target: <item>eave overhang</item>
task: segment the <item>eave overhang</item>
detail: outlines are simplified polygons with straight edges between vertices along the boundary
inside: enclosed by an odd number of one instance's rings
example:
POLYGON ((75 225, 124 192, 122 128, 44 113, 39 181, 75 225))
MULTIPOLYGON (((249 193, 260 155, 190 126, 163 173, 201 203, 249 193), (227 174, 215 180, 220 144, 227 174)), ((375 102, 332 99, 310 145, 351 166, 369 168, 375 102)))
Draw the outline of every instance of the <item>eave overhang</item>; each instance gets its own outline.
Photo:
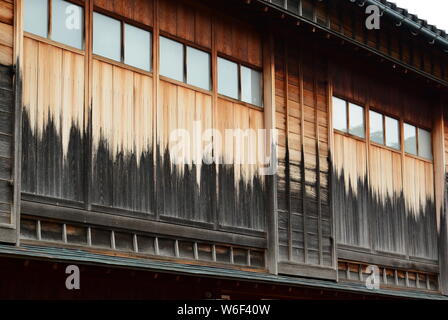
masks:
POLYGON ((138 258, 132 258, 110 255, 98 254, 83 250, 43 246, 34 246, 26 245, 19 247, 4 245, 0 245, 0 256, 13 258, 30 259, 64 263, 74 263, 91 265, 133 269, 171 273, 213 278, 254 282, 312 288, 378 296, 425 300, 448 300, 448 298, 440 294, 415 291, 381 289, 377 290, 368 289, 367 287, 360 284, 346 283, 340 283, 332 281, 276 275, 266 273, 245 271, 215 267, 185 264, 138 258))
MULTIPOLYGON (((272 0, 254 0, 259 5, 271 9, 280 13, 281 17, 287 16, 310 26, 315 30, 318 30, 341 40, 345 42, 361 48, 382 59, 389 62, 394 66, 403 68, 403 69, 416 74, 432 82, 438 86, 442 86, 448 89, 448 81, 439 78, 431 74, 384 53, 379 50, 345 35, 330 28, 330 26, 321 24, 302 15, 287 10, 286 3, 283 7, 272 2, 272 0)), ((425 21, 417 22, 414 19, 404 15, 393 9, 393 5, 389 1, 367 0, 347 0, 355 5, 366 5, 367 1, 379 6, 383 12, 390 15, 399 21, 409 24, 415 32, 425 33, 428 46, 436 43, 441 44, 444 52, 448 53, 448 37, 445 32, 429 25, 425 26, 425 21), (388 2, 388 5, 383 4, 388 2)), ((248 0, 245 0, 247 4, 252 2, 248 0)))

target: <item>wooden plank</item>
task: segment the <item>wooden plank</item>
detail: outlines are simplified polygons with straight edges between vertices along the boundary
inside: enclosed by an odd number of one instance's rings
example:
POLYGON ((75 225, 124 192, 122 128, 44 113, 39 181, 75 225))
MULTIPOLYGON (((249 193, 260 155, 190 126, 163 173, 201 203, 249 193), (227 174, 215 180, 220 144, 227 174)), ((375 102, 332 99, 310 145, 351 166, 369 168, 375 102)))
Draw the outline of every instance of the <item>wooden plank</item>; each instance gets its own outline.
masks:
POLYGON ((14 7, 12 3, 9 3, 4 1, 0 1, 0 22, 11 25, 14 25, 14 7))
POLYGON ((175 224, 171 224, 149 220, 131 218, 117 215, 113 215, 79 209, 32 202, 26 201, 22 201, 22 213, 28 215, 53 219, 59 219, 92 225, 99 225, 107 227, 125 229, 131 231, 148 232, 148 230, 157 230, 157 234, 166 235, 181 235, 186 238, 208 241, 212 239, 218 243, 232 244, 256 248, 266 248, 266 240, 262 237, 251 236, 240 234, 236 237, 234 233, 210 230, 194 227, 175 224))
POLYGON ((434 261, 410 261, 404 258, 390 255, 383 255, 373 254, 369 252, 362 252, 345 248, 342 245, 338 250, 338 257, 345 260, 361 262, 369 264, 374 264, 394 268, 404 269, 415 270, 438 273, 439 268, 438 263, 434 261))
POLYGON ((337 275, 337 271, 333 268, 327 268, 321 267, 311 266, 304 264, 296 264, 292 263, 280 262, 279 265, 279 274, 285 274, 298 276, 315 278, 319 279, 336 280, 337 275))
MULTIPOLYGON (((264 112, 264 126, 268 131, 276 129, 276 120, 275 78, 275 73, 274 40, 272 32, 269 28, 267 40, 263 42, 263 90, 264 112)), ((267 177, 266 188, 266 194, 267 198, 266 205, 266 222, 268 255, 267 260, 267 268, 270 273, 274 274, 278 274, 278 258, 279 254, 278 243, 278 220, 277 185, 277 173, 267 177)), ((266 151, 271 160, 271 165, 277 166, 277 140, 271 141, 267 139, 266 151)))

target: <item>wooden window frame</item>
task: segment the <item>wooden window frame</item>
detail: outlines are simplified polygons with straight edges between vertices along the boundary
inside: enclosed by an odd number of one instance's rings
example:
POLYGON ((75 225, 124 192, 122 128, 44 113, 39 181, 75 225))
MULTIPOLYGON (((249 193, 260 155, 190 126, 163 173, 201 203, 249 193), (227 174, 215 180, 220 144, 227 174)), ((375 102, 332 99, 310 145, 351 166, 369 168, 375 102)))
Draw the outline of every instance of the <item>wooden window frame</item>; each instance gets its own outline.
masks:
POLYGON ((385 131, 386 133, 385 120, 385 114, 369 107, 368 112, 369 113, 367 118, 368 122, 368 126, 369 130, 366 130, 366 134, 368 135, 368 139, 369 143, 375 146, 383 147, 385 148, 389 148, 395 151, 397 151, 397 149, 394 149, 386 146, 386 136, 385 131), (371 140, 371 133, 370 129, 371 125, 370 121, 371 117, 370 116, 370 112, 374 112, 380 115, 381 115, 382 123, 383 139, 382 143, 379 143, 371 140))
MULTIPOLYGON (((179 81, 163 75, 159 75, 160 79, 174 84, 183 86, 184 87, 210 95, 211 95, 214 90, 213 83, 213 60, 212 49, 197 44, 193 42, 173 35, 161 30, 159 33, 159 37, 163 37, 176 42, 182 44, 183 48, 183 80, 179 81), (210 87, 209 89, 206 89, 187 83, 188 68, 187 67, 187 47, 189 47, 206 53, 209 55, 210 63, 209 81, 210 87)), ((159 46, 157 49, 160 52, 160 39, 158 40, 159 46)), ((160 65, 160 53, 159 55, 159 61, 156 62, 160 65)))
MULTIPOLYGON (((418 154, 419 146, 418 135, 418 131, 419 127, 415 125, 405 121, 403 121, 403 133, 404 135, 404 127, 406 125, 404 124, 409 125, 415 128, 416 146, 416 154, 414 154, 407 152, 405 146, 403 146, 403 152, 404 152, 406 156, 419 157, 418 154)), ((403 142, 405 137, 403 136, 403 142)))
POLYGON ((375 111, 377 112, 381 114, 382 114, 383 118, 384 140, 384 147, 394 151, 400 152, 405 148, 402 144, 401 138, 402 134, 402 119, 385 114, 382 112, 375 111), (387 146, 387 135, 386 118, 389 118, 397 121, 398 123, 397 130, 398 128, 398 134, 399 148, 395 148, 390 146, 387 146))
POLYGON ((402 118, 371 107, 367 108, 364 104, 353 101, 354 100, 347 99, 337 95, 332 95, 332 97, 337 98, 344 101, 346 106, 346 125, 347 131, 340 130, 333 127, 333 131, 341 135, 355 139, 360 141, 367 142, 371 145, 377 147, 389 150, 389 151, 397 153, 404 153, 405 156, 413 158, 429 163, 434 163, 434 147, 433 149, 432 160, 418 155, 419 147, 419 141, 418 129, 422 129, 428 131, 431 135, 431 145, 432 143, 432 130, 415 124, 415 123, 406 121, 402 118), (364 109, 364 123, 365 137, 363 138, 349 132, 350 116, 349 107, 350 103, 360 106, 364 109), (376 112, 382 116, 383 130, 383 145, 371 140, 370 133, 370 111, 376 112), (386 145, 386 134, 387 130, 386 125, 386 117, 388 117, 398 121, 398 129, 400 148, 397 149, 386 145), (416 128, 417 150, 417 155, 412 154, 405 151, 404 140, 404 123, 414 126, 416 128))
MULTIPOLYGON (((217 93, 218 97, 227 100, 240 104, 242 104, 248 107, 253 108, 257 110, 264 110, 264 77, 263 68, 252 64, 243 62, 240 60, 218 51, 216 59, 221 58, 229 61, 233 63, 237 64, 238 72, 237 71, 238 77, 238 99, 224 95, 219 93, 218 88, 216 88, 217 93), (261 75, 261 88, 262 98, 261 105, 259 106, 242 100, 242 83, 241 68, 242 66, 251 69, 260 73, 261 75)), ((217 65, 215 70, 218 76, 219 71, 217 65)))
POLYGON ((53 7, 53 0, 47 0, 47 17, 48 21, 47 26, 47 36, 43 37, 30 32, 24 31, 24 35, 30 38, 64 49, 80 54, 84 54, 86 50, 86 20, 87 16, 86 11, 86 7, 84 1, 78 0, 63 0, 65 1, 81 7, 83 10, 83 30, 82 47, 81 49, 59 42, 52 39, 52 34, 53 28, 52 19, 53 15, 52 11, 53 7))
POLYGON ((403 151, 407 157, 411 157, 420 160, 432 163, 434 162, 434 158, 433 137, 433 131, 430 129, 417 125, 413 122, 403 121, 403 127, 404 129, 404 124, 410 125, 414 127, 416 131, 416 140, 417 154, 413 154, 405 151, 404 146, 403 147, 403 151), (419 129, 424 130, 430 133, 431 137, 431 142, 430 140, 432 153, 432 158, 430 159, 419 155, 420 144, 419 137, 419 129))
MULTIPOLYGON (((357 102, 352 101, 337 95, 333 95, 332 98, 337 98, 344 101, 345 102, 346 114, 346 125, 347 131, 343 131, 335 128, 333 127, 332 129, 339 134, 365 142, 367 141, 367 126, 366 126, 368 118, 366 112, 367 108, 362 104, 357 102), (350 133, 350 118, 349 105, 353 104, 363 108, 364 131, 364 137, 361 137, 354 134, 350 133)), ((332 106, 333 108, 333 103, 332 106)))
POLYGON ((154 36, 153 27, 143 24, 118 14, 94 5, 93 7, 92 14, 98 13, 120 22, 121 41, 120 42, 120 61, 115 60, 104 57, 93 52, 93 33, 94 25, 93 18, 90 30, 92 42, 92 57, 97 60, 116 65, 120 67, 146 75, 152 76, 154 67, 154 36), (150 70, 141 69, 125 63, 125 25, 127 24, 145 31, 150 32, 151 38, 149 42, 151 47, 150 50, 151 53, 150 58, 150 70))
POLYGON ((370 129, 368 133, 367 131, 369 142, 370 144, 374 146, 383 148, 389 150, 393 152, 400 153, 404 150, 404 146, 402 142, 402 138, 403 134, 402 130, 403 128, 403 120, 399 117, 395 115, 382 111, 376 108, 369 107, 369 114, 368 118, 369 126, 370 128, 370 111, 376 112, 382 116, 383 130, 383 143, 381 144, 371 140, 370 137, 370 129), (387 133, 386 124, 386 117, 393 119, 398 121, 398 130, 400 147, 398 149, 386 145, 386 131, 387 133))

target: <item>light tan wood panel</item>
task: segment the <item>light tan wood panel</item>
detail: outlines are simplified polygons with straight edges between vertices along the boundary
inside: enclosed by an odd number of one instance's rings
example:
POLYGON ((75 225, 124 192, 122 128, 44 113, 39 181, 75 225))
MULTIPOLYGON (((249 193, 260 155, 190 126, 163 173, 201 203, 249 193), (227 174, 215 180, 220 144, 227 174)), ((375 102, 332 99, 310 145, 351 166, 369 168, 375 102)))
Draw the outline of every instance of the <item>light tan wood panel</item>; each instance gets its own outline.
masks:
POLYGON ((125 0, 127 1, 119 0, 94 0, 94 5, 111 12, 115 13, 124 17, 138 22, 149 26, 153 26, 153 12, 154 0, 125 0))
POLYGON ((347 194, 351 188, 355 195, 358 191, 358 183, 363 182, 366 178, 368 173, 367 166, 367 157, 365 145, 365 142, 350 138, 337 133, 334 133, 334 164, 336 171, 336 173, 339 177, 343 172, 343 177, 347 194))

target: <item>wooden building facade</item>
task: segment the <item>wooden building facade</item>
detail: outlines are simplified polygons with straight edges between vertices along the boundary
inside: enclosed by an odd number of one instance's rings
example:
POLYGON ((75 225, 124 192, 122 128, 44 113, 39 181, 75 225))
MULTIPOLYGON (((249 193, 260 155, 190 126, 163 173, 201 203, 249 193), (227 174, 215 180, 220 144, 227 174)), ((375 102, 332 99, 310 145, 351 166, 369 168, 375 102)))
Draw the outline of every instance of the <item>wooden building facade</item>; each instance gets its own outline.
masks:
POLYGON ((448 294, 448 228, 447 213, 448 131, 448 35, 387 1, 301 0, 192 1, 181 0, 0 0, 0 241, 1 256, 63 263, 111 265, 127 268, 241 280, 357 294, 440 298, 448 294), (365 25, 367 5, 379 8, 381 25, 379 30, 368 30, 365 25), (378 267, 380 290, 371 290, 364 286, 374 267, 378 267))

